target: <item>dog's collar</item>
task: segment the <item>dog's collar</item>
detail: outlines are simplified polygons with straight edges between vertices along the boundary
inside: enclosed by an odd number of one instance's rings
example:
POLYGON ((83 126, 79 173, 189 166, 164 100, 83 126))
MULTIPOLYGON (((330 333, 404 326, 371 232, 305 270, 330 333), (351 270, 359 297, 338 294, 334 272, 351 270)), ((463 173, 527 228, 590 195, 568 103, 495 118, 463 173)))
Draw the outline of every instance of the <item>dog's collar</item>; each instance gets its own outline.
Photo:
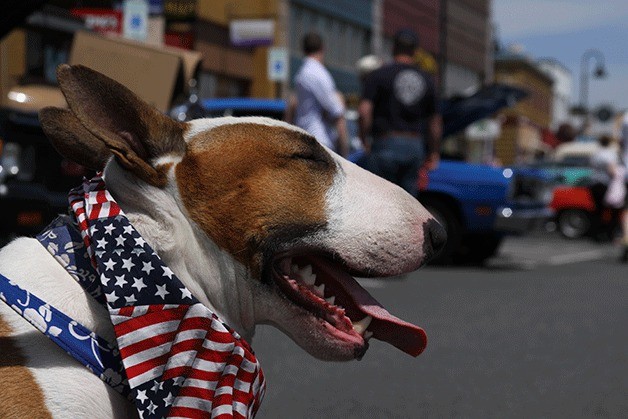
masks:
POLYGON ((80 232, 68 227, 69 217, 62 217, 37 238, 66 269, 91 295, 106 306, 110 314, 129 384, 141 417, 166 417, 175 416, 196 417, 228 415, 242 417, 253 417, 261 402, 265 387, 264 377, 256 357, 247 343, 212 312, 198 301, 135 230, 105 187, 103 178, 97 177, 70 192, 70 205, 80 232), (67 240, 59 243, 59 226, 65 226, 67 240))

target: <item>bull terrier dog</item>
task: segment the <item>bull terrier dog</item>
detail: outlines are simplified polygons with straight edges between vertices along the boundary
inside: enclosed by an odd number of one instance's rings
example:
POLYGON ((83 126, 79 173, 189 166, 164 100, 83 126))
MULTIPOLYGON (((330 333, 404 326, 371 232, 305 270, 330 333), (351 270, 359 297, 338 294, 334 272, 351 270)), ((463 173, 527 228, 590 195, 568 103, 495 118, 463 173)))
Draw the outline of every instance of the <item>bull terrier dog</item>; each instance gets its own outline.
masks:
MULTIPOLYGON (((119 83, 86 67, 63 65, 58 68, 58 79, 69 109, 46 108, 39 114, 45 133, 63 156, 91 168, 100 169, 108 191, 130 222, 200 305, 210 310, 244 340, 252 339, 256 324, 270 324, 277 327, 311 355, 322 360, 345 361, 362 358, 371 338, 382 340, 416 357, 427 344, 423 330, 393 316, 362 288, 353 277, 389 277, 415 271, 439 251, 446 239, 443 229, 418 201, 400 188, 360 168, 328 150, 305 131, 281 121, 260 117, 222 117, 180 122, 167 117, 119 83)), ((0 417, 70 417, 125 418, 139 415, 134 404, 70 356, 8 305, 0 301, 0 417)), ((50 305, 111 343, 117 340, 109 309, 91 296, 36 238, 19 237, 0 250, 0 274, 47 303, 40 315, 46 317, 50 305)))

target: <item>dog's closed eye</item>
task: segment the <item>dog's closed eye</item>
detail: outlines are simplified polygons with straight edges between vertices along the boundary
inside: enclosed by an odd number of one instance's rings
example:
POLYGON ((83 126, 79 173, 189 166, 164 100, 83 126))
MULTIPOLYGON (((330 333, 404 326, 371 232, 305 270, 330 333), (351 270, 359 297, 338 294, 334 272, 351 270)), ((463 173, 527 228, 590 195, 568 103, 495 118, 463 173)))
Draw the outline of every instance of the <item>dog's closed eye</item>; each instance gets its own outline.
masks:
POLYGON ((314 151, 302 151, 294 153, 289 158, 299 160, 304 160, 310 162, 327 166, 330 164, 329 158, 322 153, 317 153, 314 151))

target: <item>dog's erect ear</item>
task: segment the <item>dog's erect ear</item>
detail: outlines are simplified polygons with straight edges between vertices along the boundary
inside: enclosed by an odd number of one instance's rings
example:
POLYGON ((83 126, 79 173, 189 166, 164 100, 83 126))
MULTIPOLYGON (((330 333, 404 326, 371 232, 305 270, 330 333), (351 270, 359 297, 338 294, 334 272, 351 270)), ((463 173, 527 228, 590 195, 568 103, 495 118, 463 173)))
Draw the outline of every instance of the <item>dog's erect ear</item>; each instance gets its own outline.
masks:
POLYGON ((57 77, 63 93, 71 109, 83 126, 97 138, 101 140, 122 165, 150 184, 162 187, 166 182, 165 173, 156 169, 152 163, 155 159, 168 154, 183 155, 186 146, 183 137, 183 124, 175 121, 145 102, 124 86, 104 75, 84 66, 62 64, 57 70, 57 77))
POLYGON ((104 143, 97 138, 87 130, 70 110, 52 107, 46 107, 40 111, 39 118, 44 132, 58 152, 64 157, 91 169, 98 171, 103 169, 111 153, 104 143))

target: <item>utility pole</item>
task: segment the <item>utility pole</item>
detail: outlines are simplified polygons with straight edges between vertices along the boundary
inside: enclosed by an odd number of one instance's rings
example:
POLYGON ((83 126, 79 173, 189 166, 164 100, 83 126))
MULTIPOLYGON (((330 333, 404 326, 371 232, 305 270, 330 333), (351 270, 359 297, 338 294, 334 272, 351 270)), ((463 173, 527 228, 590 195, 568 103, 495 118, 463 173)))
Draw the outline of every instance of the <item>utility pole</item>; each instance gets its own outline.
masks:
POLYGON ((372 24, 371 47, 372 53, 377 56, 381 58, 383 53, 383 0, 374 0, 372 3, 372 24))
POLYGON ((439 90, 441 99, 445 97, 447 58, 447 28, 448 20, 447 16, 448 10, 447 6, 448 0, 441 0, 440 6, 439 27, 439 47, 440 51, 439 64, 439 90))
MULTIPOLYGON (((288 56, 290 55, 288 39, 289 21, 289 0, 277 0, 277 25, 276 32, 277 40, 276 45, 286 49, 288 56)), ((289 85, 289 79, 290 71, 289 66, 290 64, 288 59, 287 79, 277 82, 277 88, 276 97, 286 100, 288 99, 289 85)))

